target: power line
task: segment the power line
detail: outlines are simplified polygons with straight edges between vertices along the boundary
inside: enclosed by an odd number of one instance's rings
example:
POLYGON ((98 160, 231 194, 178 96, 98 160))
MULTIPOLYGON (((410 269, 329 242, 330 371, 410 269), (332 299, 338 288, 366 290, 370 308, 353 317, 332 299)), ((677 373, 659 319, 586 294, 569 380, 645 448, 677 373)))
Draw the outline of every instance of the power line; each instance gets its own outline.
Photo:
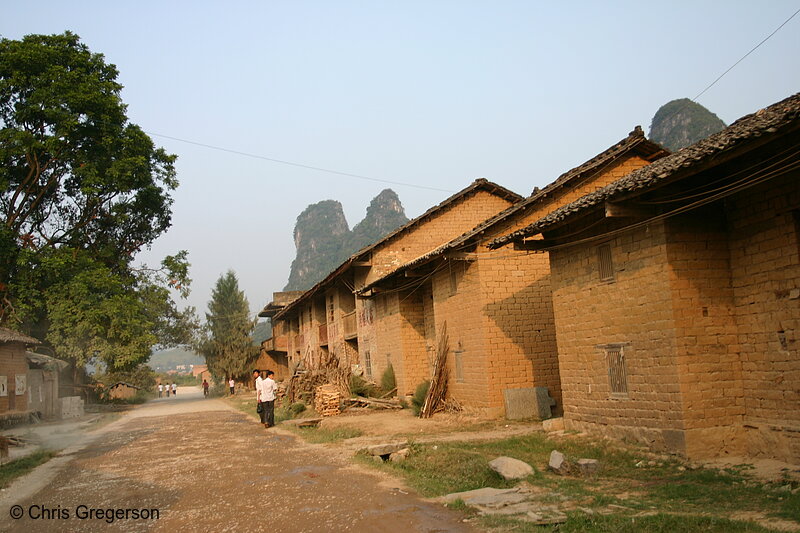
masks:
POLYGON ((691 100, 695 101, 712 87, 719 81, 729 72, 773 36, 800 12, 800 9, 798 9, 772 32, 737 61, 730 67, 726 70, 696 96, 691 100))
POLYGON ((193 145, 224 152, 286 165, 322 172, 359 179, 414 188, 453 193, 454 191, 446 189, 385 179, 356 174, 300 163, 265 156, 226 148, 208 144, 153 132, 149 131, 145 131, 147 134, 193 145))

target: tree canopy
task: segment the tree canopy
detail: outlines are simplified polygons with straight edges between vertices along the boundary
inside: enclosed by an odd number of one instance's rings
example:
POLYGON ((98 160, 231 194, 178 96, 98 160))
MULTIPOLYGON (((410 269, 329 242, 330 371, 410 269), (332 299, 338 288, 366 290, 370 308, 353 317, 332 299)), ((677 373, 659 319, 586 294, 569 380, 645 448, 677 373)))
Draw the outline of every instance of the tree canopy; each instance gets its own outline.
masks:
POLYGON ((255 321, 250 318, 249 304, 243 292, 239 288, 235 273, 229 270, 226 274, 220 276, 212 290, 212 297, 208 304, 204 336, 195 350, 205 357, 209 370, 218 381, 231 377, 237 378, 247 375, 252 364, 258 356, 258 347, 252 345, 251 334, 255 326, 255 321))
POLYGON ((187 296, 190 284, 186 251, 166 258, 157 269, 133 265, 134 256, 168 229, 171 223, 172 191, 178 186, 174 164, 176 157, 157 147, 139 127, 128 120, 115 65, 106 63, 102 54, 92 53, 76 34, 68 32, 58 35, 29 35, 20 40, 0 39, 0 322, 7 322, 51 344, 57 355, 80 367, 93 358, 105 362, 109 369, 133 368, 148 358, 152 345, 190 341, 193 311, 178 312, 171 292, 187 296))

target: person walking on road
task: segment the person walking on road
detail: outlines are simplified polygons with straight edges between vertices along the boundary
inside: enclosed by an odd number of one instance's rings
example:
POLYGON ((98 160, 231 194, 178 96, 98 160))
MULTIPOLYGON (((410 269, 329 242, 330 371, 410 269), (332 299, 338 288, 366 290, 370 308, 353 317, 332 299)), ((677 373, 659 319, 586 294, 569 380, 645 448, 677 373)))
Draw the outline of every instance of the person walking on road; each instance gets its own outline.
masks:
POLYGON ((265 425, 265 412, 261 397, 262 390, 261 389, 261 383, 263 382, 263 378, 261 376, 261 371, 257 369, 253 370, 254 385, 256 394, 257 406, 256 410, 259 415, 261 423, 265 425))
POLYGON ((209 389, 209 384, 205 378, 202 385, 203 389, 204 397, 208 397, 209 389))
POLYGON ((235 382, 232 376, 229 381, 230 395, 233 396, 235 392, 235 382))
POLYGON ((163 384, 159 383, 158 388, 158 397, 161 398, 163 393, 163 384))
POLYGON ((175 382, 173 382, 171 386, 172 390, 173 397, 174 396, 176 396, 177 392, 177 386, 175 382))
POLYGON ((275 403, 277 387, 275 381, 273 380, 274 372, 270 370, 266 370, 266 378, 261 381, 260 384, 261 389, 260 394, 262 408, 261 419, 266 429, 275 425, 274 416, 274 403, 275 403))

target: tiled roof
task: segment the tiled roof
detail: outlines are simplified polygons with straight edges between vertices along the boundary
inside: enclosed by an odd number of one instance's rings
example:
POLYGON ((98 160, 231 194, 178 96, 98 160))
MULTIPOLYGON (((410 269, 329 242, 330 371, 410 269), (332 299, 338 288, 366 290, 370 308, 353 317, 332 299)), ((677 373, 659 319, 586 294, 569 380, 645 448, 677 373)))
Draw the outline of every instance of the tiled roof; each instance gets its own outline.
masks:
POLYGON ((362 293, 379 284, 397 273, 421 264, 450 250, 460 249, 472 240, 485 232, 490 228, 531 205, 544 200, 551 194, 558 189, 572 184, 576 181, 601 170, 622 156, 631 152, 635 152, 646 158, 656 158, 669 153, 659 145, 647 139, 641 127, 637 126, 626 137, 582 164, 562 174, 555 180, 543 188, 534 190, 532 195, 487 219, 468 232, 405 264, 388 274, 364 287, 357 292, 362 293))
POLYGON ((422 214, 396 229, 378 241, 356 252, 321 281, 316 284, 300 297, 288 304, 274 315, 272 319, 279 318, 293 308, 302 303, 315 294, 322 288, 346 271, 352 264, 365 254, 415 226, 436 213, 477 190, 483 190, 502 198, 515 202, 522 200, 521 196, 501 186, 483 178, 478 178, 471 185, 451 196, 422 214))
POLYGON ((593 193, 588 194, 569 204, 565 205, 526 227, 489 242, 489 248, 497 248, 512 241, 535 235, 561 222, 577 213, 615 198, 632 193, 656 187, 677 176, 684 171, 692 171, 693 167, 713 160, 728 151, 741 147, 762 137, 781 133, 786 130, 800 126, 800 92, 755 113, 744 116, 723 130, 660 160, 634 171, 622 178, 593 193))

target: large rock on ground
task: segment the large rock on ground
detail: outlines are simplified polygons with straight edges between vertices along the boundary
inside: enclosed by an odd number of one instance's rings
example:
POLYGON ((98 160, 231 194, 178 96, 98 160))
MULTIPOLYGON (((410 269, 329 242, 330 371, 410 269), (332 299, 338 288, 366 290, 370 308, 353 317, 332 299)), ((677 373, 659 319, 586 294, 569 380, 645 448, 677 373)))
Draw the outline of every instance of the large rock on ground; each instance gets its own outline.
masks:
POLYGON ((391 454, 399 451, 408 446, 407 442, 397 442, 395 443, 388 443, 369 446, 365 449, 366 453, 376 456, 387 456, 391 454))
POLYGON ((548 466, 554 472, 560 475, 566 475, 569 471, 569 465, 564 454, 554 449, 551 453, 548 466))
POLYGON ((521 479, 533 474, 534 470, 530 465, 522 461, 508 457, 499 457, 489 462, 489 467, 507 480, 521 479))
POLYGON ((520 493, 518 488, 502 489, 488 487, 469 491, 448 494, 440 499, 445 503, 453 503, 458 500, 463 501, 466 505, 475 506, 502 507, 524 501, 528 498, 528 495, 520 493))
POLYGON ((586 459, 584 458, 577 461, 577 466, 580 473, 585 476, 591 476, 597 473, 600 468, 600 464, 598 460, 594 459, 586 459))

